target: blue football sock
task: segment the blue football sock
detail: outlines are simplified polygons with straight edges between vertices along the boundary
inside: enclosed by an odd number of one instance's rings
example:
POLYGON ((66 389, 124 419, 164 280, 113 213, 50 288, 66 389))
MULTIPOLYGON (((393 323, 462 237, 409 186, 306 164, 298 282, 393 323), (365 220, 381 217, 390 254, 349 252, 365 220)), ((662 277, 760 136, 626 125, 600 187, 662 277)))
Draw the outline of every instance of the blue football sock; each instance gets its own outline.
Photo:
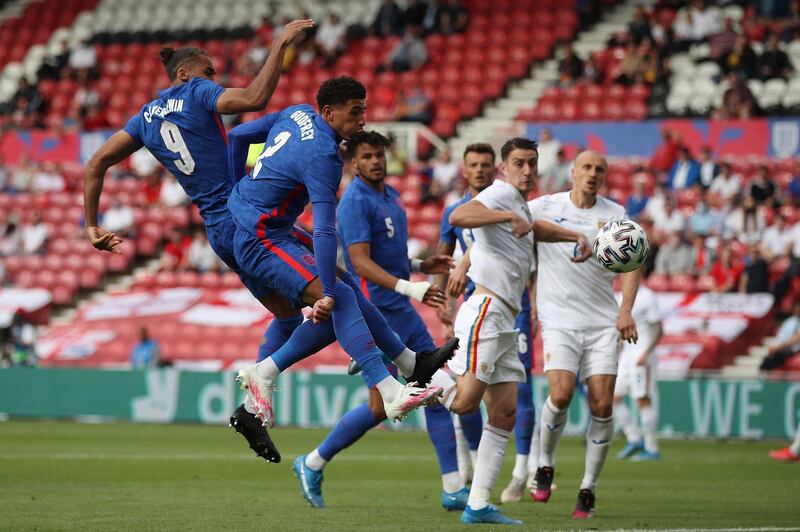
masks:
POLYGON ((307 320, 297 327, 286 342, 270 356, 280 371, 284 370, 299 361, 319 351, 332 343, 336 340, 331 320, 325 320, 315 325, 311 320, 307 320))
POLYGON ((532 390, 532 378, 529 372, 526 381, 518 384, 518 393, 516 419, 514 428, 517 454, 529 455, 530 451, 531 441, 535 420, 535 408, 533 403, 532 390))
POLYGON ((476 411, 470 414, 459 416, 462 432, 467 440, 469 449, 473 451, 477 451, 483 431, 482 414, 480 409, 477 409, 476 411))
POLYGON ((440 404, 432 406, 427 406, 424 410, 427 430, 430 439, 434 446, 439 462, 441 474, 453 472, 458 470, 458 465, 456 447, 455 432, 450 412, 440 404))
POLYGON ((321 457, 329 461, 340 451, 348 447, 360 438, 368 431, 379 424, 382 420, 376 418, 370 410, 367 404, 362 404, 344 415, 339 420, 323 442, 319 445, 317 449, 321 457))
POLYGON ((337 282, 334 289, 335 305, 332 314, 332 321, 336 336, 341 346, 350 357, 358 363, 361 368, 365 382, 371 388, 390 376, 379 351, 362 315, 353 291, 349 286, 341 282, 337 282))
POLYGON ((297 315, 289 318, 273 319, 267 328, 264 333, 264 341, 259 347, 257 363, 270 356, 286 343, 292 333, 303 321, 303 315, 298 313, 297 315))
POLYGON ((348 274, 342 276, 342 281, 353 290, 359 308, 363 316, 368 328, 374 339, 376 345, 388 358, 392 360, 398 356, 406 347, 400 339, 391 328, 383 315, 374 304, 370 302, 362 292, 352 275, 348 274))

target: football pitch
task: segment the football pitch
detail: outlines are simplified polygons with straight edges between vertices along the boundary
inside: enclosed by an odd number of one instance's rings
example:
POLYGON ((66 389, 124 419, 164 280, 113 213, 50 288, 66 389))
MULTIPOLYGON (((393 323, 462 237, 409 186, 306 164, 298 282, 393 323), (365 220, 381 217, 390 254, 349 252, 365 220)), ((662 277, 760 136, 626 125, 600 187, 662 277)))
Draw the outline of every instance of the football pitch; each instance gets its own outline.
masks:
MULTIPOLYGON (((250 452, 242 438, 227 427, 176 425, 80 424, 53 422, 0 422, 0 530, 160 530, 348 530, 404 531, 469 529, 458 523, 459 513, 448 513, 439 506, 441 485, 433 450, 424 433, 377 430, 336 457, 327 468, 322 490, 328 509, 311 509, 300 496, 298 483, 291 471, 292 458, 313 449, 327 431, 276 428, 272 434, 284 456, 281 464, 268 464, 250 452)), ((800 464, 772 464, 765 453, 776 444, 674 440, 662 442, 663 459, 657 463, 621 463, 612 457, 622 446, 622 440, 615 440, 598 489, 597 519, 577 522, 570 518, 583 468, 583 445, 579 439, 565 438, 559 450, 556 478, 558 488, 548 504, 535 504, 528 499, 502 508, 507 515, 524 520, 524 529, 758 529, 781 530, 800 527, 800 464)), ((493 495, 496 500, 510 477, 514 450, 512 437, 504 469, 493 495)), ((506 528, 489 525, 473 527, 479 530, 506 528)))

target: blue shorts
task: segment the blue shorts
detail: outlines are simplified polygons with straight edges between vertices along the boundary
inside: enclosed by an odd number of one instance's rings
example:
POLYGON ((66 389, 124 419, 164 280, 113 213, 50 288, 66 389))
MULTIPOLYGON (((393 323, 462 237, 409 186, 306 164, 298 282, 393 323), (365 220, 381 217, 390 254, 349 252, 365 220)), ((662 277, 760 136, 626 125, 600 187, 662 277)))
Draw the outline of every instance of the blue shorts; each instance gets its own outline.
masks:
POLYGON ((297 308, 303 307, 302 294, 307 285, 317 277, 316 261, 312 253, 300 243, 297 237, 291 231, 269 231, 264 238, 259 238, 251 233, 237 227, 233 239, 235 261, 250 279, 254 279, 259 291, 271 290, 283 296, 297 308))
POLYGON ((515 327, 518 331, 518 355, 520 360, 528 373, 530 373, 532 356, 532 336, 530 314, 530 310, 523 310, 518 315, 516 320, 515 327))
POLYGON ((227 266, 239 276, 241 281, 250 292, 259 300, 265 296, 269 291, 262 284, 242 270, 236 260, 234 253, 234 238, 236 227, 231 217, 216 221, 211 225, 206 225, 205 227, 209 243, 216 254, 227 266))
POLYGON ((404 344, 410 349, 417 352, 435 349, 435 344, 425 324, 410 302, 408 302, 403 308, 389 310, 376 305, 386 319, 390 327, 399 337, 404 344))

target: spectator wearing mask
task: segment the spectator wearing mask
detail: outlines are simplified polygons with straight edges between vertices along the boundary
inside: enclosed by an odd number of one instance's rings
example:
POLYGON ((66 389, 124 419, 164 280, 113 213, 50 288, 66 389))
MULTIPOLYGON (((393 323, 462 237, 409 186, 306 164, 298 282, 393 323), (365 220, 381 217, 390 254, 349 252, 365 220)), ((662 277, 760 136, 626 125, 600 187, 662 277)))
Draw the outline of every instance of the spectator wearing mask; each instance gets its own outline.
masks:
POLYGON ((739 289, 739 293, 765 293, 769 291, 769 264, 760 253, 759 244, 755 243, 750 245, 748 255, 745 259, 745 263, 743 272, 740 278, 739 289))
POLYGON ((699 184, 700 180, 700 165, 696 160, 692 159, 688 148, 682 147, 679 151, 677 159, 670 170, 667 179, 667 187, 672 190, 683 190, 699 184))
POLYGON ((723 201, 728 202, 741 192, 741 178, 738 174, 734 174, 732 166, 728 163, 722 163, 720 166, 720 172, 710 184, 709 191, 719 196, 723 201))
POLYGON ((160 350, 158 343, 150 337, 147 327, 140 327, 140 341, 135 345, 131 354, 130 361, 132 369, 142 369, 153 368, 159 364, 160 350))

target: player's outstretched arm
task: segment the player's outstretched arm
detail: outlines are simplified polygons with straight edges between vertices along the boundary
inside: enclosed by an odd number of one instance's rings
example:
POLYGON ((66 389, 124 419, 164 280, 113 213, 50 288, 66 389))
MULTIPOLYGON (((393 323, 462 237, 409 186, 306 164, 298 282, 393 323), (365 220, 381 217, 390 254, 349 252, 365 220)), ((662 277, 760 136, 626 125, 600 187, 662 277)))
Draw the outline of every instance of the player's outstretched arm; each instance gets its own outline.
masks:
POLYGON ((639 285, 641 276, 640 269, 629 272, 620 274, 622 283, 622 302, 620 303, 617 326, 621 339, 630 343, 636 343, 638 340, 638 334, 635 321, 632 316, 632 311, 639 285))
POLYGON ((241 124, 232 129, 228 135, 228 166, 229 178, 235 183, 246 174, 246 167, 247 157, 250 145, 264 143, 266 140, 270 130, 276 121, 278 114, 273 113, 252 121, 241 124))
POLYGON ((587 238, 581 233, 569 230, 555 224, 542 220, 536 220, 533 224, 535 240, 541 242, 574 242, 578 243, 578 251, 572 259, 573 262, 583 262, 591 256, 592 250, 587 238))
POLYGON ((286 25, 280 35, 273 44, 268 57, 265 63, 250 85, 246 88, 229 88, 224 90, 217 100, 217 112, 224 114, 235 114, 244 112, 261 110, 266 106, 278 83, 283 65, 285 53, 291 43, 305 30, 313 27, 314 21, 309 20, 295 20, 286 25))
POLYGON ((459 206, 450 214, 449 221, 454 226, 465 228, 475 228, 490 225, 504 223, 511 223, 514 235, 520 238, 528 233, 532 230, 532 225, 514 212, 496 209, 490 209, 478 200, 472 200, 459 206))
POLYGON ((112 166, 118 163, 138 150, 142 146, 125 131, 118 131, 103 144, 93 155, 85 166, 84 175, 84 196, 86 233, 93 246, 98 249, 119 253, 118 245, 123 241, 118 235, 98 227, 98 220, 99 202, 102 191, 105 172, 112 166))

